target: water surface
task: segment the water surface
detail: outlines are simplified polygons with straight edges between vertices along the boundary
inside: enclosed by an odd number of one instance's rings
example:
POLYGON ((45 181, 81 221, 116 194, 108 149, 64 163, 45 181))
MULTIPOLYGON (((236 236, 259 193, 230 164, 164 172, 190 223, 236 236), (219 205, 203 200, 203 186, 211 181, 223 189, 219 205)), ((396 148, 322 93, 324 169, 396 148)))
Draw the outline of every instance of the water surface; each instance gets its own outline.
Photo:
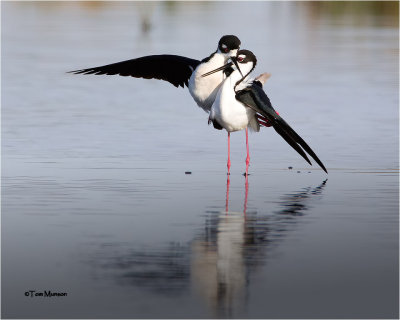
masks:
POLYGON ((58 3, 2 2, 2 318, 396 318, 398 314, 398 19, 384 6, 366 3, 362 7, 283 2, 267 3, 219 2, 169 3, 68 2, 58 3), (329 170, 328 176, 315 165, 310 168, 271 128, 250 136, 251 167, 248 179, 244 179, 245 137, 243 132, 231 134, 232 175, 226 179, 226 134, 207 125, 207 115, 195 105, 186 89, 177 89, 165 82, 118 77, 76 76, 64 72, 109 63, 149 54, 170 53, 201 59, 210 54, 222 34, 237 34, 243 46, 258 55, 257 73, 268 71, 273 75, 264 87, 275 107, 303 138, 310 144, 329 170), (66 292, 64 297, 26 297, 28 290, 66 292))

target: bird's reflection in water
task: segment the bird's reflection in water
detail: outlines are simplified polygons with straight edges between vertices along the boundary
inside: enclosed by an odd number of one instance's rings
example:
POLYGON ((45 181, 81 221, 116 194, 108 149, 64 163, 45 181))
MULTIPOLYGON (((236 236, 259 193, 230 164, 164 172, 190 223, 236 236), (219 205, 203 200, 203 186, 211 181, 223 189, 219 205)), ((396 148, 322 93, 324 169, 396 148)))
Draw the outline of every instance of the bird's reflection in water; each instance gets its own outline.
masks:
POLYGON ((272 215, 264 216, 257 216, 257 212, 247 212, 247 204, 249 185, 247 176, 245 182, 245 190, 243 212, 229 211, 229 192, 230 180, 228 175, 225 211, 209 211, 204 234, 192 242, 191 276, 193 283, 199 293, 207 302, 216 317, 233 317, 243 313, 246 303, 246 291, 250 272, 265 262, 270 249, 266 249, 279 242, 290 229, 294 220, 287 217, 302 216, 309 207, 306 200, 312 196, 320 194, 326 184, 326 179, 320 185, 314 188, 308 187, 299 192, 283 196, 279 202, 281 209, 272 215))
POLYGON ((232 312, 233 302, 236 298, 244 298, 242 289, 246 286, 246 269, 244 257, 244 245, 246 241, 246 218, 248 187, 248 178, 246 175, 244 207, 243 212, 229 211, 229 193, 230 179, 228 175, 227 182, 225 211, 209 211, 210 215, 206 222, 205 234, 192 242, 192 252, 191 275, 193 283, 198 291, 207 301, 216 317, 226 317, 233 316, 232 312))
POLYGON ((217 210, 207 211, 205 226, 190 244, 170 243, 157 248, 135 249, 130 246, 108 245, 103 246, 99 255, 92 260, 97 266, 101 266, 104 271, 110 271, 113 278, 117 276, 118 283, 149 290, 156 294, 176 295, 187 294, 192 288, 206 301, 215 317, 232 317, 242 314, 246 305, 246 291, 249 281, 249 275, 265 263, 272 254, 274 246, 280 242, 310 207, 308 199, 321 194, 327 181, 323 181, 319 186, 305 188, 298 192, 284 195, 277 201, 280 209, 271 213, 257 214, 256 210, 249 211, 247 205, 249 190, 249 180, 245 179, 243 205, 240 211, 233 211, 229 206, 229 193, 230 181, 228 176, 226 188, 226 200, 224 210, 217 210))

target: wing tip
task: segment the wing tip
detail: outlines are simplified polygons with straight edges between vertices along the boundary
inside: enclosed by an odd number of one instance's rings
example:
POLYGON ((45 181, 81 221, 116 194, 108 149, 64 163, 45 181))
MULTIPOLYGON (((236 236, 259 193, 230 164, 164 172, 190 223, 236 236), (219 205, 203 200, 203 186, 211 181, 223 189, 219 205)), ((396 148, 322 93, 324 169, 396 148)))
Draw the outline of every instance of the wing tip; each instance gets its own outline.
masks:
POLYGON ((82 69, 70 71, 65 72, 67 73, 78 74, 92 74, 99 75, 106 74, 110 74, 112 75, 117 73, 106 72, 108 71, 97 69, 99 68, 88 68, 86 69, 82 69))
POLYGON ((68 71, 65 73, 78 74, 83 74, 87 73, 91 71, 91 69, 81 69, 77 70, 68 71))

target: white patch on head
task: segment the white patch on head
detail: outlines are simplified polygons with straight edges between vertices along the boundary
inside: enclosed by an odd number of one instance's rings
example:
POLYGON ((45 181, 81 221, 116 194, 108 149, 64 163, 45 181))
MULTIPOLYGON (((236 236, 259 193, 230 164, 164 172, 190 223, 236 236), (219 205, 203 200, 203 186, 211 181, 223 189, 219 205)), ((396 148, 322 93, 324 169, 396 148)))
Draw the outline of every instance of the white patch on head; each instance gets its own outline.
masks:
POLYGON ((236 57, 236 56, 238 49, 232 49, 234 50, 230 50, 230 56, 232 57, 236 57))
POLYGON ((224 49, 226 49, 228 47, 224 44, 223 44, 220 46, 224 49))
POLYGON ((245 59, 247 57, 245 55, 241 54, 238 56, 238 60, 241 61, 245 59))

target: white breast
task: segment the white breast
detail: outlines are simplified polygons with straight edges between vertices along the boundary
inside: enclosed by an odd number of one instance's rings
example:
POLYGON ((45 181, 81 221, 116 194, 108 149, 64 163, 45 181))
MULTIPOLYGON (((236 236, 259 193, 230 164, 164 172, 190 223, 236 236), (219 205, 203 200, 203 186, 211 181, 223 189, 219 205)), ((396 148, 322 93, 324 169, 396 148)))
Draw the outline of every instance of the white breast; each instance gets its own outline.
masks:
POLYGON ((255 111, 246 107, 241 103, 235 99, 234 86, 237 80, 229 76, 223 83, 212 106, 211 111, 210 118, 216 121, 229 132, 237 131, 245 129, 250 124, 253 129, 257 131, 260 129, 255 119, 255 111))
POLYGON ((222 66, 226 63, 224 55, 219 53, 215 53, 208 62, 200 64, 194 71, 192 74, 188 85, 189 91, 196 102, 201 108, 207 112, 209 112, 213 103, 214 102, 221 84, 224 79, 224 75, 222 71, 217 72, 206 77, 202 77, 202 75, 208 72, 218 68, 222 66))

